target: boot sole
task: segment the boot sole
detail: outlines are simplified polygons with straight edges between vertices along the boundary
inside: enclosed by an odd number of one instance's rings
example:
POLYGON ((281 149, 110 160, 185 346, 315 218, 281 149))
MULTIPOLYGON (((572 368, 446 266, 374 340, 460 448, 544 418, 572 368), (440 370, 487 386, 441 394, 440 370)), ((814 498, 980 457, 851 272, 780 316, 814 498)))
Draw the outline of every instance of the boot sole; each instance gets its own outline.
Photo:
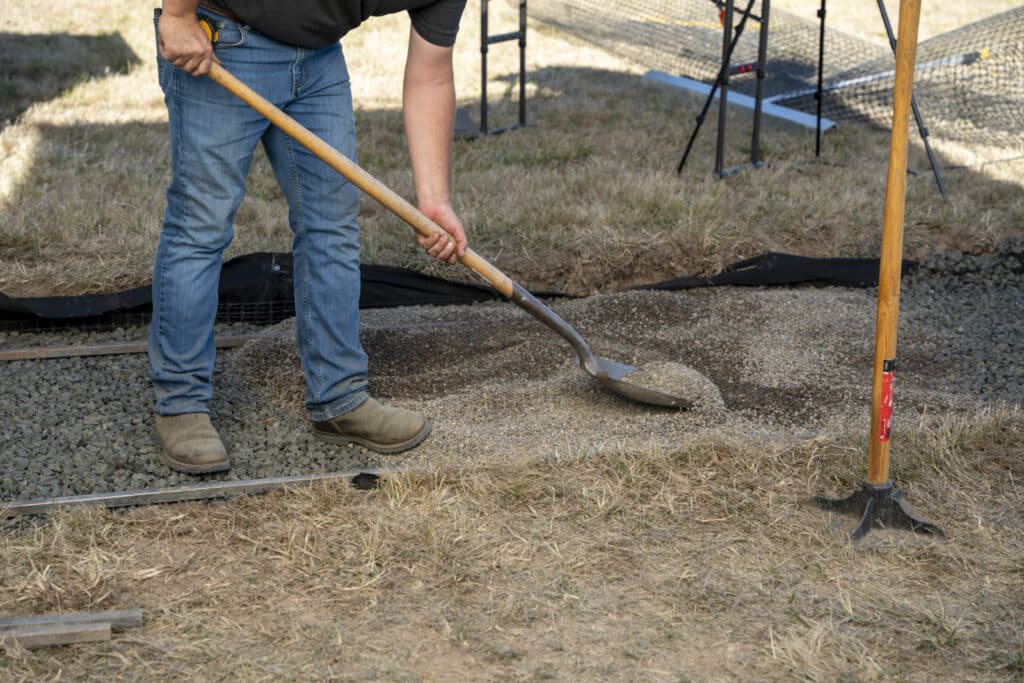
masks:
POLYGON ((341 445, 348 444, 356 444, 381 454, 394 454, 409 450, 417 446, 425 440, 432 430, 432 423, 428 420, 420 431, 405 441, 394 444, 384 444, 360 437, 325 433, 313 428, 314 438, 328 443, 341 445))
POLYGON ((161 452, 161 456, 164 462, 172 469, 179 472, 190 474, 205 474, 226 471, 230 469, 230 461, 226 459, 220 462, 212 463, 204 465, 192 465, 177 461, 172 458, 165 452, 161 452))

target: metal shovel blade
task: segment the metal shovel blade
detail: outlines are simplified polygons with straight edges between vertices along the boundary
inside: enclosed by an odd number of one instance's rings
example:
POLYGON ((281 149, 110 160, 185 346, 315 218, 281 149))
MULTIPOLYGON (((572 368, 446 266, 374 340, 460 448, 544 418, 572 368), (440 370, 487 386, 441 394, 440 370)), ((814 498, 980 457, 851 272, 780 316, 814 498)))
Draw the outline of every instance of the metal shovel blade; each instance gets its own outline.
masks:
POLYGON ((591 370, 585 361, 581 364, 599 383, 608 388, 633 400, 648 404, 683 409, 693 408, 692 400, 670 394, 638 385, 627 380, 628 375, 636 371, 637 367, 621 363, 602 357, 593 356, 596 370, 591 370))
POLYGON ((693 400, 641 386, 628 380, 628 376, 639 368, 634 366, 597 356, 591 350, 586 342, 578 332, 552 310, 537 299, 518 283, 514 283, 510 300, 567 340, 575 352, 583 369, 602 385, 630 399, 647 404, 684 409, 693 407, 693 400))

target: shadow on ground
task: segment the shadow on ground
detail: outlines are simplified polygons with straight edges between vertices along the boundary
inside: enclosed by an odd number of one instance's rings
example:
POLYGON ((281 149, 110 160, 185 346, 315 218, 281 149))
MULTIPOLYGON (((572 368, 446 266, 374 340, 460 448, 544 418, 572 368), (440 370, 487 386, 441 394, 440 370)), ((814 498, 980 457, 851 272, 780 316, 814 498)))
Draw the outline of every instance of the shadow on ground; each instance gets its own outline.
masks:
POLYGON ((0 33, 0 130, 14 120, 35 103, 51 99, 82 81, 94 77, 126 72, 141 61, 120 34, 93 35, 0 33))

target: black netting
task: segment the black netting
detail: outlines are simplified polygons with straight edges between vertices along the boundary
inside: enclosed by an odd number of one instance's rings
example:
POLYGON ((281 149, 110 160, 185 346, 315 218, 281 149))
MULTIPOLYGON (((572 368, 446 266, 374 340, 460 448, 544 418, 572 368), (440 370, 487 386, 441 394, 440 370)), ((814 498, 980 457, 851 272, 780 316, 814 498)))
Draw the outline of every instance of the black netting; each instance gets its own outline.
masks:
MULTIPOLYGON (((878 259, 836 258, 813 258, 770 252, 732 265, 713 277, 685 277, 629 288, 674 290, 715 286, 761 286, 806 284, 810 283, 855 287, 877 286, 878 259)), ((0 295, 0 332, 21 331, 29 332, 66 329, 105 330, 149 324, 150 301, 139 301, 139 295, 148 287, 110 294, 38 299, 14 299, 0 295), (126 310, 121 304, 133 306, 126 310)), ((284 286, 291 289, 291 271, 281 268, 269 277, 264 266, 289 258, 287 254, 254 254, 238 257, 224 266, 229 278, 222 277, 221 295, 236 299, 219 301, 217 320, 222 323, 272 324, 295 315, 292 301, 275 298, 284 286), (240 301, 237 291, 258 292, 240 301), (223 287, 225 279, 231 280, 230 287, 223 287)), ((467 305, 504 298, 497 291, 483 285, 445 280, 390 266, 363 265, 360 309, 418 305, 467 305)), ((533 290, 535 296, 548 299, 568 296, 560 292, 533 290)), ((910 272, 916 265, 904 260, 903 273, 910 272)))
MULTIPOLYGON (((148 325, 152 316, 148 305, 139 310, 110 312, 95 316, 63 318, 46 318, 35 315, 7 316, 0 308, 0 332, 53 332, 72 329, 76 330, 105 332, 123 328, 135 327, 148 325)), ((217 322, 227 324, 246 324, 254 326, 264 326, 271 325, 294 316, 294 302, 290 300, 249 302, 220 302, 217 312, 217 322)))
MULTIPOLYGON (((918 47, 915 93, 924 118, 934 136, 963 142, 982 142, 1002 146, 1019 146, 1024 140, 1024 5, 922 42, 918 47)), ((531 5, 532 17, 644 66, 708 82, 715 80, 720 65, 723 38, 717 6, 713 0, 633 0, 611 3, 594 0, 549 0, 531 5)), ((891 123, 895 60, 890 49, 827 27, 824 59, 825 79, 824 116, 834 120, 857 120, 887 127, 891 123)), ((819 22, 778 10, 770 10, 766 95, 774 103, 813 114, 816 110, 815 89, 817 80, 819 22)), ((732 56, 733 65, 756 61, 759 25, 750 20, 732 56)), ((755 85, 754 78, 731 78, 730 88, 752 95, 755 85)), ((884 26, 878 10, 866 14, 864 21, 884 26)), ((736 24, 747 2, 736 0, 736 24)), ((761 12, 761 2, 754 2, 753 13, 761 12)))

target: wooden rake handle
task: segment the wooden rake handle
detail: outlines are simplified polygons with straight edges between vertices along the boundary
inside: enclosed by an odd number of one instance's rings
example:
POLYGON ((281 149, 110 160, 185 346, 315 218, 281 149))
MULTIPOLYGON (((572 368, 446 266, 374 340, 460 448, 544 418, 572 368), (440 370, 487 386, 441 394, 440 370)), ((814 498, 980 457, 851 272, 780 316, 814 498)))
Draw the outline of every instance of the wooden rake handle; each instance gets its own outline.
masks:
POLYGON ((893 121, 891 135, 880 262, 872 400, 870 446, 867 483, 881 486, 889 481, 889 431, 891 426, 892 384, 895 362, 906 198, 908 137, 916 56, 921 0, 901 0, 896 54, 893 121))
MULTIPOLYGON (((439 232, 447 234, 442 228, 399 195, 257 93, 215 62, 211 66, 209 77, 241 99, 367 194, 376 200, 407 223, 420 235, 427 237, 439 232)), ((470 248, 458 260, 479 275, 505 296, 511 298, 514 290, 514 281, 470 248)))

